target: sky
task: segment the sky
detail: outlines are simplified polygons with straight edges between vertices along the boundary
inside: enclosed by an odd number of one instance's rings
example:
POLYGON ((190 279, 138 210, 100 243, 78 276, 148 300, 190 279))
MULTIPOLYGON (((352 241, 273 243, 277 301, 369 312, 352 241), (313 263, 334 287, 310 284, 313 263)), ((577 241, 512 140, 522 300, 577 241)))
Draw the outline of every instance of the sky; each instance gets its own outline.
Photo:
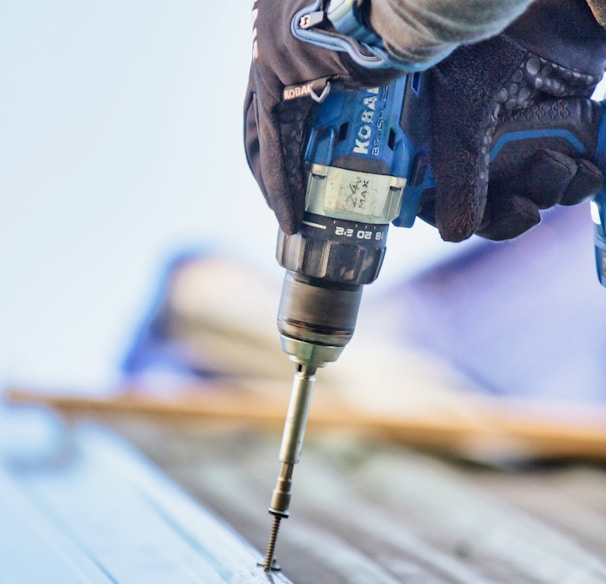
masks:
MULTIPOLYGON (((227 256, 242 259, 276 282, 276 300, 283 272, 273 257, 277 225, 246 165, 242 139, 242 110, 251 52, 251 19, 249 2, 107 0, 102 2, 24 0, 1 3, 0 21, 0 278, 0 382, 85 389, 113 382, 134 329, 148 305, 164 264, 183 249, 214 249, 227 256)), ((391 229, 386 260, 380 277, 367 295, 444 257, 461 252, 465 245, 444 244, 434 230, 418 220, 413 229, 391 229)))

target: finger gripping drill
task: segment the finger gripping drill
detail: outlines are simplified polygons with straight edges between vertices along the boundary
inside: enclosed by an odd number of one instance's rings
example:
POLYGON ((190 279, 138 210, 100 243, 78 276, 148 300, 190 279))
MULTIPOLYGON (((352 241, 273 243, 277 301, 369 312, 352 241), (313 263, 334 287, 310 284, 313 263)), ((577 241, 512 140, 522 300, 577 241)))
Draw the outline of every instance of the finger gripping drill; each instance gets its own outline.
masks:
POLYGON ((384 260, 389 223, 411 227, 418 212, 420 194, 433 180, 429 167, 424 79, 420 73, 404 76, 385 86, 356 91, 332 91, 324 101, 316 107, 306 150, 307 191, 303 223, 299 232, 292 235, 278 233, 277 260, 286 270, 278 313, 278 325, 283 350, 297 366, 280 449, 281 470, 269 509, 275 518, 265 563, 267 571, 272 567, 274 546, 280 519, 289 515, 293 467, 299 461, 317 369, 336 360, 353 335, 364 286, 377 278, 384 260))
MULTIPOLYGON (((593 162, 606 177, 606 101, 599 102, 591 99, 569 98, 562 98, 543 103, 539 103, 528 109, 522 109, 511 114, 506 122, 499 125, 496 130, 491 148, 489 169, 491 180, 500 181, 524 172, 526 164, 538 150, 551 150, 567 155, 573 159, 585 159, 593 162)), ((597 275, 600 283, 606 287, 606 184, 601 191, 594 194, 591 204, 592 218, 594 222, 594 246, 597 275)))

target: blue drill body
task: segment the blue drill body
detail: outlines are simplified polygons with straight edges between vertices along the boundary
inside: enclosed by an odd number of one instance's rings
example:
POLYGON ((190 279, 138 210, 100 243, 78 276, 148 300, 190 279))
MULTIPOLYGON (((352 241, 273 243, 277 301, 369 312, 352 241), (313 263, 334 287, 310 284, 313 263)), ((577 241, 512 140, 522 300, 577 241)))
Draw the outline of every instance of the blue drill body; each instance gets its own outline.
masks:
POLYGON ((422 191, 434 185, 429 165, 429 126, 426 89, 422 75, 417 73, 404 76, 386 86, 360 91, 333 91, 317 108, 305 155, 306 165, 316 164, 402 178, 407 181, 400 209, 393 221, 397 226, 412 227, 418 212, 420 195, 422 191))
POLYGON ((304 220, 300 231, 293 235, 279 234, 276 259, 287 270, 278 315, 278 325, 283 341, 283 349, 296 361, 308 364, 322 348, 319 364, 334 360, 353 335, 363 285, 373 282, 377 278, 384 258, 389 224, 411 227, 418 213, 421 192, 434 184, 429 161, 429 124, 425 80, 421 74, 413 73, 402 77, 385 86, 358 91, 331 91, 327 98, 316 107, 305 154, 305 161, 308 179, 304 220))

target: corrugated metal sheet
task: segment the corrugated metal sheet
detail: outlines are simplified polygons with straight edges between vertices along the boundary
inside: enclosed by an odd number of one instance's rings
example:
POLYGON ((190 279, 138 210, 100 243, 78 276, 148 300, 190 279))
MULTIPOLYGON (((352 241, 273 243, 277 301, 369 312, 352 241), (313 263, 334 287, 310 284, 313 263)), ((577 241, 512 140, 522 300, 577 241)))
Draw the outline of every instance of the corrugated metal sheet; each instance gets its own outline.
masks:
POLYGON ((46 427, 48 420, 34 420, 18 415, 15 424, 24 424, 17 434, 10 435, 4 423, 0 431, 0 582, 9 584, 76 583, 115 584, 159 584, 198 583, 202 584, 287 583, 287 579, 279 574, 268 576, 256 563, 263 557, 227 524, 195 502, 125 442, 107 431, 95 426, 77 424, 67 429, 55 426, 40 432, 40 423, 46 427))

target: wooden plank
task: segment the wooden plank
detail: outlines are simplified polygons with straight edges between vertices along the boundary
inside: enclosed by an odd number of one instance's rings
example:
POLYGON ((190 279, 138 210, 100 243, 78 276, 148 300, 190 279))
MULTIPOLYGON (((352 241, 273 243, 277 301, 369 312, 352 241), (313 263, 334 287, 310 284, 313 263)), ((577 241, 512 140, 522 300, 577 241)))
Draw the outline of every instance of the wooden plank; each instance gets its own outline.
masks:
POLYGON ((58 432, 59 441, 42 453, 31 451, 6 436, 0 442, 0 582, 31 584, 35 582, 139 584, 184 583, 224 584, 257 583, 288 583, 287 577, 279 573, 267 574, 256 564, 263 556, 223 521, 204 509, 125 442, 106 430, 90 424, 76 424, 67 434, 58 432))
MULTIPOLYGON (((463 466, 393 445, 372 443, 339 431, 319 433, 311 431, 307 437, 300 465, 295 469, 291 518, 282 522, 276 555, 289 577, 298 584, 321 581, 352 584, 405 582, 409 584, 550 584, 564 582, 600 584, 606 581, 606 517, 605 498, 606 472, 598 467, 589 472, 584 465, 511 472, 463 466), (561 515, 583 507, 594 510, 594 520, 588 524, 561 515), (551 505, 539 505, 536 499, 541 488, 551 489, 551 505), (526 485, 534 485, 533 495, 525 499, 523 488, 513 489, 520 477, 526 485), (569 502, 559 510, 558 502, 569 502)), ((214 508, 259 548, 265 544, 271 520, 266 510, 279 466, 277 459, 279 433, 234 427, 226 428, 199 424, 146 422, 140 418, 114 419, 113 423, 197 498, 214 508)))
POLYGON ((285 573, 266 575, 251 563, 262 558, 272 520, 266 510, 278 469, 279 431, 239 425, 200 424, 196 419, 168 421, 105 415, 93 425, 77 420, 71 432, 57 434, 61 448, 48 448, 49 436, 38 441, 45 445, 40 454, 30 448, 9 459, 28 427, 3 445, 0 432, 0 452, 3 456, 0 477, 0 525, 18 524, 12 544, 0 528, 0 553, 11 560, 0 562, 0 582, 39 582, 34 566, 21 567, 28 557, 39 556, 59 582, 214 582, 287 582, 285 575, 298 584, 309 584, 321 581, 336 584, 549 584, 558 583, 597 584, 606 581, 606 471, 582 465, 508 472, 466 467, 386 443, 373 443, 342 431, 309 432, 300 465, 296 466, 291 518, 282 522, 276 555, 285 573), (173 479, 166 478, 121 439, 99 428, 99 422, 112 426, 149 457, 173 479))
MULTIPOLYGON (((395 439, 411 445, 436 448, 471 457, 544 457, 573 456, 602 460, 606 459, 606 411, 577 411, 570 407, 565 416, 560 412, 554 416, 547 407, 537 412, 527 407, 500 407, 496 404, 476 408, 475 415, 457 415, 451 411, 434 411, 428 415, 408 414, 399 410, 394 414, 367 411, 333 399, 322 396, 322 392, 317 392, 308 426, 331 429, 341 428, 380 438, 395 439)), ((278 428, 283 427, 288 397, 287 390, 279 394, 259 395, 252 392, 206 387, 190 387, 187 391, 167 397, 155 395, 136 388, 126 388, 113 394, 92 396, 70 393, 39 391, 13 387, 4 392, 7 402, 14 405, 47 405, 66 412, 133 413, 149 416, 198 418, 202 420, 237 421, 250 425, 278 428)))

